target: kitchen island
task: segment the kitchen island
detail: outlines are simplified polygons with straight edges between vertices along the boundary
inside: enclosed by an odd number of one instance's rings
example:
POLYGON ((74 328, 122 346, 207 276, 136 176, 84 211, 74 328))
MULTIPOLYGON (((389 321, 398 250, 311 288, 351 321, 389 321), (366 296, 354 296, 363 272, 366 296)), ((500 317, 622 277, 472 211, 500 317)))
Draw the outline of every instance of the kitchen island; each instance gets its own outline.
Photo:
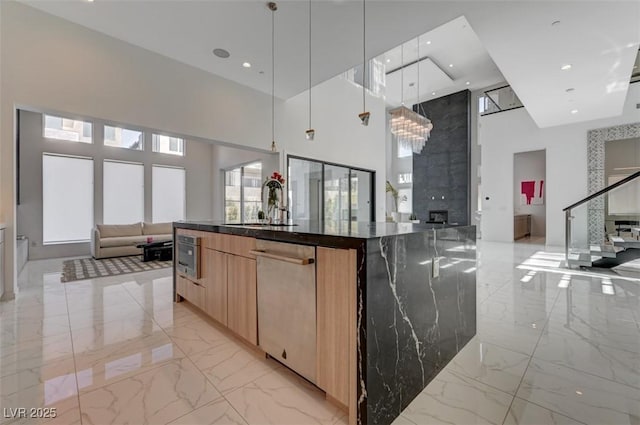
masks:
POLYGON ((413 224, 341 222, 300 222, 293 226, 239 225, 200 221, 174 223, 174 240, 178 244, 174 260, 174 288, 177 301, 187 299, 236 334, 304 376, 326 393, 327 398, 349 410, 349 424, 390 424, 436 375, 464 346, 476 333, 475 226, 418 225, 413 224), (268 292, 265 264, 271 260, 287 263, 275 284, 284 285, 295 280, 296 270, 307 270, 306 274, 315 275, 314 303, 303 304, 310 294, 298 295, 302 317, 312 317, 314 327, 310 329, 305 319, 276 322, 286 326, 295 321, 293 335, 305 328, 316 335, 304 344, 291 343, 291 347, 273 348, 273 319, 265 314, 273 297, 262 295, 268 292), (181 237, 198 238, 200 271, 191 275, 179 263, 181 237), (314 367, 297 366, 300 356, 308 363, 312 359, 314 367))

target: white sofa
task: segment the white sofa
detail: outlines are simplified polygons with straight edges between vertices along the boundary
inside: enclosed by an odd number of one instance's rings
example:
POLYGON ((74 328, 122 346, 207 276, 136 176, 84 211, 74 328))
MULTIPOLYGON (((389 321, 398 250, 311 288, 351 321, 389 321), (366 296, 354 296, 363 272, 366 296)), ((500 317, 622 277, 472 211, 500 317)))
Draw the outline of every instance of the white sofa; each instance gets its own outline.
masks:
POLYGON ((91 243, 91 248, 92 256, 97 259, 104 258, 135 255, 142 255, 142 249, 135 246, 139 244, 146 243, 150 236, 154 242, 172 240, 173 234, 172 223, 141 223, 137 223, 122 225, 98 225, 94 228, 91 243))

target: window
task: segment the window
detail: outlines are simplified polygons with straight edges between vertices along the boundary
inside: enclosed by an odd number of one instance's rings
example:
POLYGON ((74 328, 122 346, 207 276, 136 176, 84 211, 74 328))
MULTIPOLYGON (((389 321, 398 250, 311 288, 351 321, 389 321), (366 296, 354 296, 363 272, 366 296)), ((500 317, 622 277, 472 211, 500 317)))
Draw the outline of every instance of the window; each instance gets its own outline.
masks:
POLYGON ((92 143, 92 123, 78 120, 74 120, 50 115, 43 115, 44 117, 43 134, 45 138, 68 141, 86 143, 92 143))
POLYGON ((43 154, 43 244, 50 244, 85 242, 90 241, 93 224, 93 207, 94 203, 93 196, 94 189, 93 170, 93 159, 87 158, 43 154))
POLYGON ((374 218, 375 172, 288 155, 287 159, 288 169, 288 206, 293 220, 353 220, 371 222, 374 218))
POLYGON ((241 180, 242 168, 241 167, 225 172, 225 222, 240 222, 241 212, 241 180))
POLYGON ((104 128, 104 145, 135 150, 143 151, 143 132, 124 128, 105 125, 104 128))
POLYGON ((254 222, 258 220, 258 213, 262 208, 262 164, 257 162, 230 170, 225 171, 225 222, 254 222))
POLYGON ((152 170, 152 219, 153 223, 178 221, 185 219, 186 196, 186 172, 184 168, 153 165, 152 170))
POLYGON ((122 162, 105 160, 103 171, 103 222, 106 224, 126 224, 140 222, 144 220, 144 168, 143 164, 122 162))
POLYGON ((397 143, 397 149, 398 149, 397 153, 397 157, 399 158, 412 157, 413 153, 412 149, 409 147, 407 147, 400 143, 397 143))
POLYGON ((411 172, 407 172, 405 173, 398 173, 398 184, 408 184, 412 183, 412 174, 411 172))
POLYGON ((243 167, 243 176, 242 180, 243 188, 243 192, 242 215, 244 219, 244 222, 254 222, 258 221, 258 211, 262 210, 261 201, 262 177, 262 164, 259 162, 243 167))
POLYGON ((153 134, 152 137, 153 152, 184 156, 184 139, 175 137, 153 134))

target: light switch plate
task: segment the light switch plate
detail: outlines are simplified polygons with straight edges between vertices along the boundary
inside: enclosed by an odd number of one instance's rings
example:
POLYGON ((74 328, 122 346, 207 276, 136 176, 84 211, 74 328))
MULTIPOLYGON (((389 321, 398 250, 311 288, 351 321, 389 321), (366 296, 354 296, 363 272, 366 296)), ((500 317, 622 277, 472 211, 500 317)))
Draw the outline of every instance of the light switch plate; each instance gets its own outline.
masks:
POLYGON ((439 276, 439 258, 433 258, 432 263, 432 277, 434 278, 438 278, 439 276))

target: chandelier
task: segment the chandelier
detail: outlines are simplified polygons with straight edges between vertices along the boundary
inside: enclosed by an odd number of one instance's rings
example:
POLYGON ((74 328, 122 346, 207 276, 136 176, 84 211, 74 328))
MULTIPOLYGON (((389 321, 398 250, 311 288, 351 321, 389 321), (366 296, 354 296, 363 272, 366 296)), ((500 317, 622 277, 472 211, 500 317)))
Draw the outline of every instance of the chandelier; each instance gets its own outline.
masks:
MULTIPOLYGON (((404 106, 404 43, 401 46, 401 102, 402 106, 389 111, 390 117, 390 126, 391 132, 396 138, 397 144, 406 149, 410 149, 415 153, 419 154, 424 147, 430 135, 433 125, 429 119, 422 115, 404 106)), ((420 63, 422 59, 420 56, 420 37, 417 37, 417 107, 420 108, 420 63)))
POLYGON ((411 110, 404 106, 399 107, 389 111, 391 118, 390 126, 392 134, 396 137, 397 143, 406 149, 410 149, 415 153, 420 153, 423 149, 433 127, 432 122, 427 118, 411 110))

